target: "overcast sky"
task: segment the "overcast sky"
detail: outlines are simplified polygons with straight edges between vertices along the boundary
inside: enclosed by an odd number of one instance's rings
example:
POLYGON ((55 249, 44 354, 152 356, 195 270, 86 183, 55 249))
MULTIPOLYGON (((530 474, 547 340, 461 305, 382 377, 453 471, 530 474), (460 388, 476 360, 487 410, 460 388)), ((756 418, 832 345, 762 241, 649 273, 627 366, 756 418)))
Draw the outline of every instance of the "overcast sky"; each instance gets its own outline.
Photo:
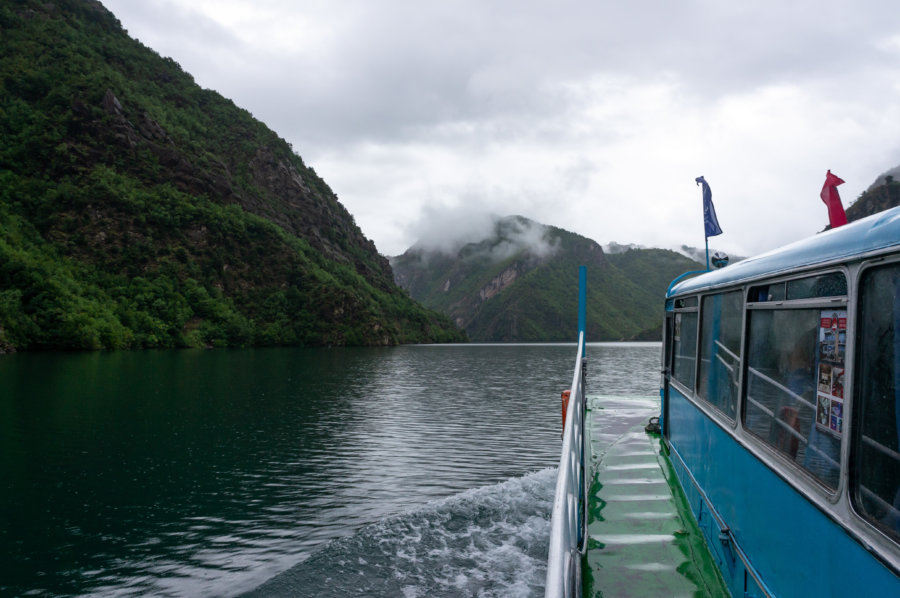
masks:
POLYGON ((383 255, 397 255, 421 238, 437 241, 460 230, 477 229, 481 213, 517 214, 587 236, 602 244, 612 241, 662 247, 703 246, 702 195, 693 180, 702 174, 709 182, 723 235, 711 239, 711 247, 742 255, 753 255, 817 232, 827 224, 827 209, 818 196, 828 168, 847 182, 838 189, 847 207, 883 172, 900 164, 900 13, 895 0, 756 0, 749 2, 702 0, 539 1, 535 0, 102 0, 135 39, 178 62, 201 85, 229 97, 279 134, 325 179, 383 255))

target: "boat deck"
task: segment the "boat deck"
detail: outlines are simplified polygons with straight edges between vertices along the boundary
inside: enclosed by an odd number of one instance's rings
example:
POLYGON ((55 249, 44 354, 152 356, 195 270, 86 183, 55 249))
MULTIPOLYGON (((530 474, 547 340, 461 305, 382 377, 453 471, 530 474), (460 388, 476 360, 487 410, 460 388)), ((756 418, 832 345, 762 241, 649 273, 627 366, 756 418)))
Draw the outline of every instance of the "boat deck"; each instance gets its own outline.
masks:
POLYGON ((661 452, 660 435, 644 431, 649 419, 659 414, 659 400, 655 398, 640 398, 589 396, 587 400, 587 420, 585 426, 590 444, 588 546, 583 575, 585 597, 656 596, 729 596, 728 591, 707 548, 668 460, 661 452))

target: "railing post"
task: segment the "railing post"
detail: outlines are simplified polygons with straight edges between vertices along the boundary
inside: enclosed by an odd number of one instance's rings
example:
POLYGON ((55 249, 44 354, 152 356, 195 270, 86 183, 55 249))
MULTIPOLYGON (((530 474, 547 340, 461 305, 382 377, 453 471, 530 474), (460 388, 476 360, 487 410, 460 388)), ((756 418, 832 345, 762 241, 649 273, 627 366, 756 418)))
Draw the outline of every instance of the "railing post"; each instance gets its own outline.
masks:
POLYGON ((585 370, 583 366, 586 353, 586 266, 579 267, 578 344, 565 426, 552 513, 545 594, 546 598, 565 598, 569 596, 581 596, 581 556, 586 545, 587 491, 585 464, 585 445, 587 436, 585 428, 585 370))
MULTIPOLYGON (((586 266, 582 264, 579 268, 579 296, 578 311, 578 333, 586 333, 586 266)), ((582 358, 585 358, 585 349, 582 345, 582 358)))
POLYGON ((581 504, 578 510, 579 529, 577 536, 577 545, 580 551, 586 547, 586 520, 587 494, 587 482, 585 478, 585 448, 586 436, 583 429, 586 403, 586 391, 585 387, 586 367, 586 299, 587 289, 586 266, 582 264, 579 268, 578 334, 581 341, 581 357, 582 357, 579 388, 581 395, 581 413, 580 417, 582 428, 578 440, 579 444, 580 468, 579 474, 580 478, 581 504))

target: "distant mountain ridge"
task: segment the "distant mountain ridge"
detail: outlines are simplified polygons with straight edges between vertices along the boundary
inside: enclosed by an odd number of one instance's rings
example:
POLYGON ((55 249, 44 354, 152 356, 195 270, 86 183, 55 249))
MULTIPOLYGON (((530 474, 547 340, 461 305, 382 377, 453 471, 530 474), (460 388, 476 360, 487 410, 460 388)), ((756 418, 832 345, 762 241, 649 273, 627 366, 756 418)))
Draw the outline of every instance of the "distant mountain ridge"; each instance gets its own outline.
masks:
POLYGON ((397 283, 425 305, 446 314, 476 342, 527 342, 572 341, 576 327, 578 265, 588 266, 588 339, 592 341, 617 340, 658 340, 663 314, 664 292, 669 282, 684 271, 699 269, 699 264, 673 251, 658 249, 628 249, 616 254, 606 254, 597 242, 565 230, 541 224, 520 216, 497 218, 492 233, 480 241, 467 243, 452 252, 430 250, 420 244, 391 260, 397 283))
POLYGON ((879 176, 873 184, 851 205, 847 207, 846 212, 848 221, 852 222, 868 216, 900 205, 900 184, 893 173, 900 175, 900 165, 879 176))
POLYGON ((201 89, 172 59, 164 58, 129 37, 113 14, 95 0, 13 0, 0 4, 0 314, 0 352, 27 349, 103 349, 157 347, 275 345, 384 345, 465 339, 447 318, 417 304, 395 285, 390 267, 328 186, 277 134, 215 91, 201 89))
POLYGON ((900 180, 900 164, 880 174, 867 189, 866 192, 871 192, 876 188, 891 182, 900 180))

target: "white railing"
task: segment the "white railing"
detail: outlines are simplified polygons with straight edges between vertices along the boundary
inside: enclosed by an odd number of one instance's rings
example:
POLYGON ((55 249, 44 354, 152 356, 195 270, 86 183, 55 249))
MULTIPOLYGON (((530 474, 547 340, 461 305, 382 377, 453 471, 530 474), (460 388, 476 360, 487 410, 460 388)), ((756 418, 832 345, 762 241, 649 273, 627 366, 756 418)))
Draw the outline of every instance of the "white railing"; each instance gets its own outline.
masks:
POLYGON ((565 598, 581 596, 581 560, 586 544, 586 526, 587 522, 586 503, 584 415, 585 410, 584 361, 584 331, 580 335, 568 406, 552 514, 545 596, 549 598, 565 598))

